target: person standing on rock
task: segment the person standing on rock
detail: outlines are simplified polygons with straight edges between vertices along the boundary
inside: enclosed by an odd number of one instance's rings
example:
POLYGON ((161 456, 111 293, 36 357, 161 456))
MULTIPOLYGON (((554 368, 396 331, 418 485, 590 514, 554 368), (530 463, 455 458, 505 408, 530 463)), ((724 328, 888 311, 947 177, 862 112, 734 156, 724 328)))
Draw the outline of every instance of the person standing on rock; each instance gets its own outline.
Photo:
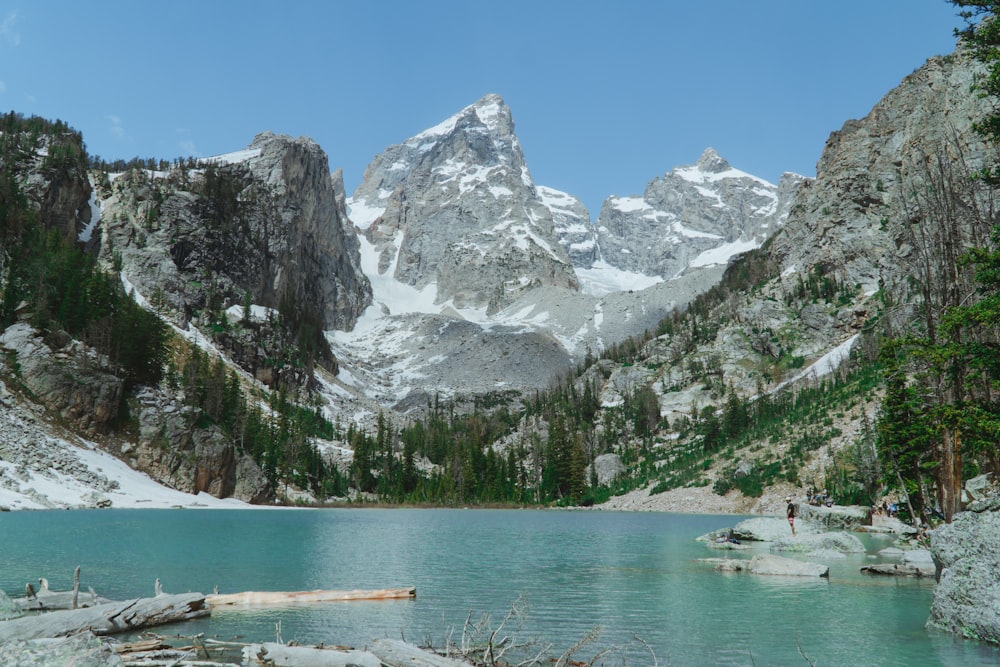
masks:
POLYGON ((793 538, 795 535, 795 527, 794 523, 795 519, 796 509, 791 497, 786 497, 787 508, 786 509, 787 518, 790 525, 793 538))

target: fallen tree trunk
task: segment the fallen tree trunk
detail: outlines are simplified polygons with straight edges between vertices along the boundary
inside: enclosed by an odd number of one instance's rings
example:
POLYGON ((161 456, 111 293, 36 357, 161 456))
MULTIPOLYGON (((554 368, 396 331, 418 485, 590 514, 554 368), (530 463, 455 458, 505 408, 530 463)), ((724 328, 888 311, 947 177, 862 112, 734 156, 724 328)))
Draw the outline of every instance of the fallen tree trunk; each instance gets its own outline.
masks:
POLYGON ((895 576, 921 578, 931 577, 934 576, 934 570, 921 568, 918 566, 907 564, 878 564, 861 567, 859 571, 863 574, 882 576, 895 576))
POLYGON ((274 643, 264 643, 262 644, 251 644, 243 649, 243 658, 246 663, 252 665, 266 665, 270 667, 347 667, 354 665, 358 667, 383 667, 380 659, 370 652, 318 647, 292 646, 274 643))
POLYGON ((206 597, 206 602, 211 608, 241 605, 276 605, 294 603, 308 603, 355 600, 392 599, 405 599, 416 597, 415 587, 367 590, 322 590, 287 592, 272 592, 250 591, 232 594, 215 594, 206 597))
POLYGON ((62 637, 89 631, 97 635, 109 635, 208 615, 210 611, 201 592, 173 595, 164 595, 152 598, 143 598, 122 602, 115 602, 82 609, 57 611, 0 622, 0 643, 11 640, 62 637))
POLYGON ((92 590, 89 594, 79 594, 74 608, 74 591, 40 591, 33 598, 26 597, 16 598, 12 601, 23 611, 60 610, 94 606, 112 602, 111 600, 97 596, 92 590))
POLYGON ((392 667, 469 667, 471 663, 439 655, 400 640, 384 639, 375 639, 369 649, 383 664, 392 667))

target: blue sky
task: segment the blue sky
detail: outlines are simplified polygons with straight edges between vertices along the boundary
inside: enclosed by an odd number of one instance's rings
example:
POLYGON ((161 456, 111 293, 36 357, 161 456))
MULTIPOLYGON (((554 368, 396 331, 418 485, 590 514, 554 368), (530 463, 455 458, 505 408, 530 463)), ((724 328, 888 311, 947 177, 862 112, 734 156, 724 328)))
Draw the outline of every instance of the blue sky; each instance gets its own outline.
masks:
POLYGON ((513 112, 517 132, 535 181, 580 196, 595 218, 605 196, 641 193, 648 181, 675 166, 692 163, 710 145, 735 166, 775 183, 784 170, 812 176, 827 136, 847 119, 863 117, 878 99, 931 56, 954 50, 955 9, 946 0, 717 0, 706 2, 673 0, 605 2, 547 0, 491 2, 444 0, 377 1, 231 0, 110 1, 0 0, 0 109, 62 119, 83 132, 89 151, 105 158, 205 156, 244 148, 260 130, 312 137, 327 151, 332 168, 343 167, 349 194, 376 153, 438 123, 488 92, 502 95, 513 112))

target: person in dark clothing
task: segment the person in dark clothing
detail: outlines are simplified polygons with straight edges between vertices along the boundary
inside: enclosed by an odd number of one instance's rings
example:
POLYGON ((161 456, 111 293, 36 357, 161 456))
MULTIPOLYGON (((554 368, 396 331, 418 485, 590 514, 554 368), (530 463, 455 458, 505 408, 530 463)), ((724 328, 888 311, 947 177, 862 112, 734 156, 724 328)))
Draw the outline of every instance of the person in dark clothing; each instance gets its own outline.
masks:
POLYGON ((790 525, 793 537, 795 536, 795 522, 796 509, 791 497, 787 497, 786 500, 787 505, 786 512, 788 521, 790 525))

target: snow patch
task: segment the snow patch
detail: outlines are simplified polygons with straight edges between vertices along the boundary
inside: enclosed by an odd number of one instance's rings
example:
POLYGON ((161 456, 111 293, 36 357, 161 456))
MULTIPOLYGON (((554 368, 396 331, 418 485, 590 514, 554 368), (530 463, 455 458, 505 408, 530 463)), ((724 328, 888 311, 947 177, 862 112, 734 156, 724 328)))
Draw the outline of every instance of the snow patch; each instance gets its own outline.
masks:
POLYGON ((662 277, 627 271, 613 267, 602 260, 597 260, 590 269, 576 268, 575 271, 580 282, 584 293, 593 296, 603 296, 609 293, 627 291, 639 291, 664 281, 662 277))
POLYGON ((730 243, 724 244, 713 249, 708 250, 700 254, 689 263, 689 267, 702 267, 716 265, 726 265, 735 256, 740 254, 760 247, 760 243, 755 240, 737 241, 730 243))
POLYGON ((380 217, 385 213, 386 206, 372 206, 362 200, 357 201, 352 198, 347 199, 346 205, 349 218, 354 225, 362 230, 366 230, 380 217))

